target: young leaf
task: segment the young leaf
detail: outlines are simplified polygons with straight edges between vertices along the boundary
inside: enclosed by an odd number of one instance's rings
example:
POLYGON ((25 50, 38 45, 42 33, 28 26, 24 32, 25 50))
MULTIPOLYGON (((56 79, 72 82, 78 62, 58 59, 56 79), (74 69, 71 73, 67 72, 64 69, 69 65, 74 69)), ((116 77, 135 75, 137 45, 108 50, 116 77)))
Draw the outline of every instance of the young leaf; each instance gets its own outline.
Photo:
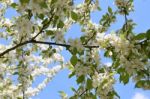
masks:
POLYGON ((46 35, 53 35, 55 33, 51 30, 47 30, 46 33, 46 35))
POLYGON ((78 59, 76 55, 73 55, 70 60, 71 63, 74 67, 77 63, 78 59))
POLYGON ((69 78, 73 77, 75 74, 75 72, 71 72, 73 73, 69 74, 69 78))
POLYGON ((129 81, 129 74, 125 73, 127 74, 121 74, 120 77, 120 83, 121 81, 125 84, 127 84, 129 81))
POLYGON ((88 90, 92 89, 92 80, 91 79, 87 79, 87 82, 86 87, 88 90))
POLYGON ((113 14, 112 9, 111 7, 108 7, 108 12, 111 14, 113 14))
POLYGON ((137 40, 141 40, 145 38, 145 33, 141 33, 135 36, 136 41, 137 40))
POLYGON ((29 3, 29 0, 20 0, 21 5, 22 4, 26 4, 29 3))
POLYGON ((11 5, 12 8, 16 8, 18 5, 19 4, 13 3, 11 5))
POLYGON ((58 24, 57 25, 58 28, 63 28, 64 24, 63 21, 60 20, 58 24))
POLYGON ((71 18, 76 21, 78 20, 78 16, 77 13, 76 13, 72 11, 71 14, 71 18))
POLYGON ((150 39, 150 28, 146 33, 146 38, 149 39, 150 39))
POLYGON ((85 77, 84 76, 83 74, 82 76, 78 77, 76 81, 77 81, 78 84, 83 82, 85 77))

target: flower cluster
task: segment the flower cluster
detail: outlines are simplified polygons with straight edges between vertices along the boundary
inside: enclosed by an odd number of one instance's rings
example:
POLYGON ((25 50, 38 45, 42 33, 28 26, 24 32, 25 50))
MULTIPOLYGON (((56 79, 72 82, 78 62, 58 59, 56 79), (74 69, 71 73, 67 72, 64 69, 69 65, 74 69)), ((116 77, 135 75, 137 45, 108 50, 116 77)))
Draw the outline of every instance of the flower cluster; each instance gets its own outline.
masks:
MULTIPOLYGON (((0 69, 1 67, 0 80, 1 81, 0 86, 3 89, 1 90, 0 91, 0 97, 2 98, 7 97, 5 98, 12 97, 10 98, 22 97, 24 91, 24 96, 26 97, 30 97, 36 95, 45 87, 46 87, 47 83, 52 80, 52 79, 59 71, 67 66, 68 65, 62 64, 63 65, 54 66, 53 68, 49 68, 48 65, 53 62, 61 62, 61 64, 64 60, 64 58, 58 53, 63 50, 62 49, 61 47, 57 47, 55 48, 57 53, 54 53, 51 58, 42 58, 41 56, 37 56, 33 54, 23 56, 19 56, 20 61, 19 62, 18 66, 15 65, 17 65, 16 62, 12 61, 8 61, 13 65, 9 66, 9 64, 2 64, 2 62, 3 60, 0 61, 1 64, 0 69), (45 78, 45 80, 35 88, 33 88, 31 87, 34 82, 36 77, 41 75, 44 75, 48 78, 45 78), (18 83, 14 83, 16 82, 14 78, 15 75, 18 75, 18 83), (29 89, 34 89, 32 90, 29 89), (7 78, 4 78, 5 77, 7 78)), ((17 52, 12 52, 8 55, 5 56, 8 57, 14 57, 14 60, 18 57, 17 52)), ((1 45, 1 49, 3 47, 5 47, 1 45)), ((30 46, 28 49, 30 49, 31 50, 30 46)), ((2 49, 6 49, 8 48, 4 48, 2 49)))
POLYGON ((110 92, 113 91, 113 85, 115 82, 115 81, 112 74, 108 73, 109 72, 102 73, 98 73, 96 72, 92 77, 93 81, 92 79, 92 84, 94 88, 97 88, 97 94, 103 99, 108 99, 109 95, 110 92))
POLYGON ((133 2, 132 2, 129 0, 115 0, 115 3, 119 9, 119 13, 122 14, 127 14, 132 11, 133 11, 133 2))
MULTIPOLYGON (((113 47, 113 52, 116 53, 117 53, 116 59, 117 57, 120 61, 122 67, 123 66, 129 74, 133 74, 135 70, 142 70, 144 68, 144 64, 139 57, 140 57, 140 54, 134 44, 134 42, 132 42, 132 43, 125 39, 121 39, 121 38, 118 34, 118 36, 114 33, 110 34, 100 33, 97 35, 97 40, 100 45, 104 45, 101 47, 105 48, 109 47, 113 47), (130 56, 130 60, 129 58, 130 56), (135 55, 132 55, 133 54, 135 55)), ((111 55, 112 57, 112 52, 111 55)))
POLYGON ((74 39, 76 40, 70 39, 68 40, 70 41, 68 41, 71 46, 70 50, 72 50, 73 51, 76 47, 77 51, 81 52, 83 50, 83 46, 81 40, 79 39, 74 39))
POLYGON ((76 75, 78 76, 87 75, 92 73, 91 67, 87 66, 82 66, 84 65, 78 62, 75 66, 75 69, 74 67, 76 75))
POLYGON ((33 23, 28 19, 24 17, 19 17, 18 19, 17 17, 16 24, 14 27, 15 32, 16 30, 17 38, 20 40, 26 40, 28 38, 32 38, 30 36, 33 30, 33 23), (22 28, 23 27, 25 28, 22 28))

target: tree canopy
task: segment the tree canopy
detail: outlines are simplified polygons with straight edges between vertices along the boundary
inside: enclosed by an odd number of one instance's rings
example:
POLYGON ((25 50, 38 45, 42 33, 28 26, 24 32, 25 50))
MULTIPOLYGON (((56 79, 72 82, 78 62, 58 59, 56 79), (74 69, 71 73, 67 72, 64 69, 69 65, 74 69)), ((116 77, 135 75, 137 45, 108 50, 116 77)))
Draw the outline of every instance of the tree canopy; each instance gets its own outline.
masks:
POLYGON ((117 9, 113 10, 110 6, 107 11, 99 20, 99 25, 91 21, 91 13, 95 11, 101 11, 101 7, 98 0, 82 0, 83 2, 76 5, 75 0, 12 0, 0 0, 0 69, 0 99, 27 99, 38 94, 42 90, 43 90, 46 86, 59 71, 65 68, 69 69, 71 73, 67 76, 70 78, 76 75, 76 81, 78 85, 78 88, 72 88, 73 96, 68 96, 64 91, 60 92, 62 99, 114 99, 119 98, 119 96, 113 87, 116 82, 115 75, 119 75, 120 83, 125 84, 129 83, 129 79, 133 79, 136 88, 141 88, 145 90, 150 90, 150 84, 150 30, 144 31, 141 33, 135 33, 133 30, 136 24, 133 20, 128 18, 130 12, 134 11, 134 0, 114 0, 114 5, 117 9), (80 26, 83 33, 80 37, 73 39, 66 39, 65 35, 73 24, 77 24, 80 26), (124 16, 124 24, 116 31, 106 34, 112 23, 115 24, 118 15, 124 16), (112 58, 112 66, 107 66, 101 62, 101 58, 99 53, 103 50, 105 52, 104 57, 112 58), (32 85, 37 77, 41 75, 45 75, 47 77, 37 87, 33 88, 32 85), (71 55, 70 61, 65 61, 64 56, 60 53, 64 50, 67 50, 71 55), (9 18, 4 15, 8 13, 8 9, 12 9, 17 14, 14 16, 9 18), (56 64, 56 66, 50 67, 49 64, 56 64), (6 44, 2 42, 8 42, 6 44))

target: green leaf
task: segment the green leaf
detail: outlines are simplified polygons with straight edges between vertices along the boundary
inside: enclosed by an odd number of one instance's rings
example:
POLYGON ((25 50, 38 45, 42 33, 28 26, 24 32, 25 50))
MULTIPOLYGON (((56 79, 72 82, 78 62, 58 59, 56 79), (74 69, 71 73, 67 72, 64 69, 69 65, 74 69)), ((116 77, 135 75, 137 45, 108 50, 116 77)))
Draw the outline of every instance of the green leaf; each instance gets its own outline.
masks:
POLYGON ((149 39, 150 39, 150 29, 148 30, 147 30, 146 34, 146 38, 149 39))
POLYGON ((72 96, 68 99, 78 99, 78 96, 76 95, 72 96))
POLYGON ((120 96, 118 94, 114 89, 112 93, 120 99, 120 96))
POLYGON ((29 75, 31 76, 29 76, 31 81, 33 81, 33 76, 29 75))
POLYGON ((101 11, 101 8, 100 7, 96 8, 100 11, 101 11))
POLYGON ((38 17, 39 18, 42 20, 44 19, 44 14, 39 14, 38 17))
POLYGON ((123 74, 121 74, 120 77, 120 83, 121 81, 125 84, 127 84, 129 81, 129 74, 127 73, 123 74))
POLYGON ((43 20, 42 25, 43 23, 43 28, 45 29, 49 26, 49 22, 48 18, 47 18, 43 20))
POLYGON ((141 81, 139 81, 135 84, 135 88, 141 88, 143 86, 144 82, 142 79, 141 81))
POLYGON ((102 67, 99 71, 99 73, 105 73, 104 67, 103 69, 102 67))
POLYGON ((92 0, 85 0, 85 3, 88 3, 92 0))
POLYGON ((48 18, 45 18, 42 23, 43 25, 48 23, 49 19, 48 21, 48 18))
POLYGON ((78 77, 76 81, 77 81, 78 84, 83 82, 85 77, 84 76, 83 74, 82 76, 78 77))
POLYGON ((42 8, 48 8, 47 4, 45 3, 47 2, 41 2, 40 5, 42 8))
POLYGON ((51 0, 51 4, 53 4, 57 2, 57 0, 51 0))
POLYGON ((14 72, 13 75, 18 75, 19 73, 18 72, 14 72))
POLYGON ((137 40, 141 40, 145 38, 146 34, 145 33, 141 33, 135 36, 136 41, 137 40))
POLYGON ((63 21, 60 20, 58 24, 57 25, 58 28, 63 28, 64 24, 63 21))
POLYGON ((20 0, 21 5, 22 4, 26 4, 29 3, 29 0, 20 0))
POLYGON ((106 51, 105 51, 104 55, 105 57, 109 57, 110 56, 109 53, 111 51, 108 50, 106 51))
POLYGON ((65 92, 63 91, 59 91, 59 93, 62 98, 66 96, 67 96, 65 92))
POLYGON ((120 65, 120 63, 119 59, 115 60, 113 63, 113 67, 116 68, 120 65))
POLYGON ((86 87, 88 90, 92 89, 92 80, 91 79, 87 79, 87 82, 86 87))
POLYGON ((147 86, 148 87, 146 88, 150 88, 150 87, 149 87, 146 85, 150 85, 150 80, 142 80, 138 81, 135 85, 135 88, 143 88, 143 87, 147 86))
POLYGON ((73 77, 75 74, 75 72, 71 72, 73 73, 69 74, 69 78, 73 77))
POLYGON ((51 30, 47 30, 46 33, 46 35, 53 35, 55 33, 51 30))
POLYGON ((71 86, 71 90, 76 93, 77 93, 76 89, 72 87, 71 86))
POLYGON ((124 68, 120 68, 116 71, 120 74, 122 73, 126 71, 125 70, 124 68))
POLYGON ((12 8, 16 8, 18 5, 19 4, 13 3, 11 5, 12 8))
POLYGON ((82 36, 83 37, 80 37, 81 42, 84 43, 86 41, 86 37, 82 36))
POLYGON ((71 64, 74 66, 77 64, 78 60, 77 56, 75 55, 73 55, 70 60, 71 64))
POLYGON ((108 12, 111 14, 113 14, 112 9, 111 7, 108 7, 108 12))
POLYGON ((69 52, 70 51, 72 55, 76 55, 77 53, 77 48, 73 48, 71 51, 69 48, 69 52))
POLYGON ((22 99, 22 97, 17 97, 17 99, 22 99))
POLYGON ((53 25, 54 28, 57 24, 59 17, 60 16, 54 16, 53 25))
POLYGON ((76 21, 78 20, 78 14, 72 11, 71 14, 71 18, 76 21))

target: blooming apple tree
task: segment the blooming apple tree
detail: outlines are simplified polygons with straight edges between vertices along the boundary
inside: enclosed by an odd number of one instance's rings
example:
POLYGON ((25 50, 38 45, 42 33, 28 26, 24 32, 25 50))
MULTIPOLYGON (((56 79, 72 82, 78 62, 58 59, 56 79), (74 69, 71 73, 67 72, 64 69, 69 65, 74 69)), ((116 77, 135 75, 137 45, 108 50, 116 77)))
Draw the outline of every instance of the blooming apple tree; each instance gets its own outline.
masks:
POLYGON ((65 68, 69 68, 70 72, 69 78, 76 76, 78 88, 72 88, 73 92, 74 92, 73 96, 68 96, 64 92, 60 92, 62 99, 96 99, 100 97, 102 99, 108 99, 119 98, 119 96, 116 92, 113 86, 116 81, 114 76, 119 74, 119 79, 121 83, 126 84, 130 81, 128 80, 132 78, 135 83, 135 87, 142 88, 146 90, 150 90, 150 66, 149 62, 150 54, 150 30, 142 33, 134 33, 133 31, 135 24, 132 19, 128 19, 129 13, 134 10, 133 0, 114 0, 114 3, 117 8, 114 12, 111 7, 108 7, 107 13, 103 15, 98 24, 91 22, 91 12, 96 11, 96 10, 101 11, 99 4, 99 0, 83 0, 83 2, 79 4, 74 3, 74 0, 4 0, 0 0, 0 70, 0 99, 27 99, 38 94, 52 79, 59 71, 65 68), (66 40, 64 37, 68 30, 73 24, 79 24, 83 33, 79 38, 66 40), (108 34, 106 32, 113 22, 114 23, 117 19, 116 15, 120 15, 124 16, 124 23, 122 28, 108 34), (98 54, 103 50, 105 51, 104 56, 112 59, 112 65, 108 67, 100 61, 102 57, 98 54), (35 87, 31 87, 37 77, 41 75, 47 76, 42 83, 35 87), (70 61, 65 61, 64 56, 60 53, 64 50, 68 50, 71 55, 70 61), (9 9, 13 9, 17 14, 13 17, 9 18, 5 16, 9 9), (55 64, 57 66, 49 67, 50 64, 55 64), (7 44, 3 43, 7 41, 7 44))

